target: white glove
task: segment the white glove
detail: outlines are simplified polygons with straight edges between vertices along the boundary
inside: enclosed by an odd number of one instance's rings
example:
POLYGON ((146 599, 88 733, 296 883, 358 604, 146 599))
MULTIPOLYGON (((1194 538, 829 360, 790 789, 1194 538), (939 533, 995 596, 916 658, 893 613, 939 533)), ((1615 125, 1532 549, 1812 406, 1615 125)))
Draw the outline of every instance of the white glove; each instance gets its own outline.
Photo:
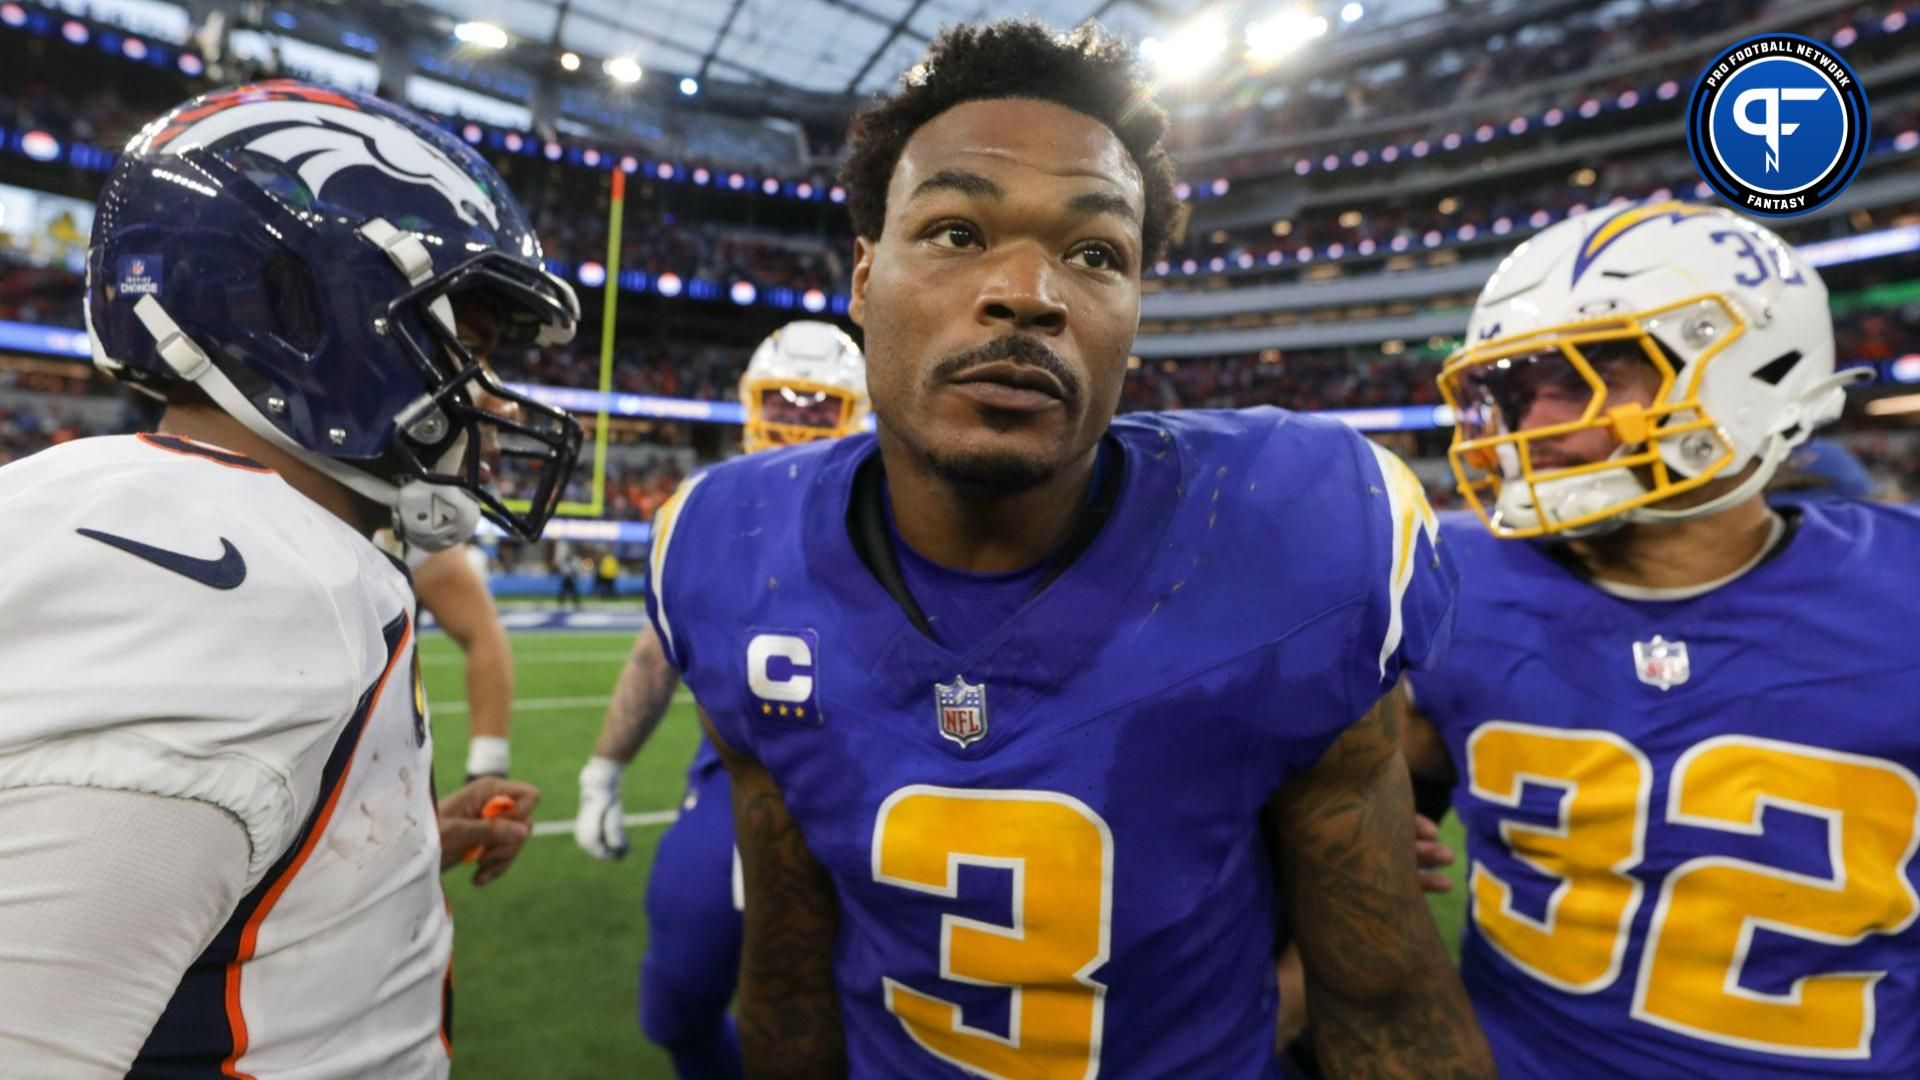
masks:
POLYGON ((628 847, 624 832, 624 811, 621 803, 620 786, 624 766, 613 759, 596 755, 590 759, 580 773, 580 798, 574 833, 577 844, 588 854, 603 861, 618 859, 626 854, 628 847))

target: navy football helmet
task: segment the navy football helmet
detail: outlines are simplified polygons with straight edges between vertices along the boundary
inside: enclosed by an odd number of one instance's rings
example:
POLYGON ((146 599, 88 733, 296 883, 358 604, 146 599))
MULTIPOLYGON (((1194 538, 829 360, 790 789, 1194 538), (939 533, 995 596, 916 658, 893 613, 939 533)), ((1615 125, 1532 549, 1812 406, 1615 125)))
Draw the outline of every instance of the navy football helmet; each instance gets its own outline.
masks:
POLYGON ((444 547, 469 535, 481 512, 520 537, 537 538, 558 503, 581 448, 581 430, 571 417, 507 389, 459 339, 454 310, 480 310, 506 346, 561 344, 572 339, 580 310, 571 288, 548 272, 526 216, 494 169, 462 142, 401 107, 361 94, 280 80, 210 93, 161 116, 132 139, 100 197, 88 261, 86 314, 96 365, 139 391, 165 398, 169 385, 191 383, 251 430, 370 500, 394 508, 396 530, 420 547, 444 547), (532 506, 521 513, 508 508, 485 458, 498 453, 532 506))

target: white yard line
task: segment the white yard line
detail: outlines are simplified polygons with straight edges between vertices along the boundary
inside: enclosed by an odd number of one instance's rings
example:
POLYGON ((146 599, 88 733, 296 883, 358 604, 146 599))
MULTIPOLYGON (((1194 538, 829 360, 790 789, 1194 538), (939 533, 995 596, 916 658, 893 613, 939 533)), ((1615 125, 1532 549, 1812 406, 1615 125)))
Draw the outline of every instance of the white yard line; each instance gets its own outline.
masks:
MULTIPOLYGON (((661 826, 672 823, 679 816, 676 810, 664 810, 651 812, 627 813, 622 820, 628 828, 661 826)), ((570 819, 564 820, 535 822, 531 833, 534 837, 572 834, 575 822, 570 819)))
MULTIPOLYGON (((562 653, 516 652, 514 659, 516 667, 539 665, 574 663, 617 663, 627 659, 629 652, 580 652, 562 653)), ((462 666, 465 662, 464 655, 425 657, 422 662, 424 667, 431 668, 462 666)))
MULTIPOLYGON (((605 707, 610 699, 604 695, 576 697, 520 699, 513 702, 512 709, 514 713, 563 710, 590 707, 605 707)), ((443 714, 465 714, 468 710, 468 702, 464 700, 444 701, 434 701, 430 699, 429 704, 431 712, 443 714)), ((676 691, 672 699, 672 704, 692 704, 694 699, 690 692, 682 688, 676 691)))

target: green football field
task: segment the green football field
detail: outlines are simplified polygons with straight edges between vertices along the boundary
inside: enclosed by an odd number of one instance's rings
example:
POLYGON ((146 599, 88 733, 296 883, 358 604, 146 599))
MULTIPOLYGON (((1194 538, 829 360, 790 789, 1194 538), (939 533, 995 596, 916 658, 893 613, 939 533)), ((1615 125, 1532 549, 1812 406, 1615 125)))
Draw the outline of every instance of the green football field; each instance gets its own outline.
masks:
MULTIPOLYGON (((482 890, 469 886, 470 871, 456 870, 445 877, 456 920, 454 1074, 460 1080, 550 1080, 671 1077, 665 1056, 641 1036, 635 1018, 638 964, 648 938, 642 898, 662 823, 629 827, 630 854, 618 863, 600 863, 583 854, 570 839, 579 769, 590 753, 606 701, 630 645, 631 634, 563 632, 515 633, 517 691, 512 737, 513 775, 541 787, 537 834, 508 875, 482 890)), ((662 822, 677 804, 698 736, 693 709, 683 690, 660 730, 626 774, 625 803, 628 813, 649 813, 662 822)), ((461 782, 468 738, 460 653, 444 635, 431 631, 421 638, 421 657, 433 714, 439 790, 450 791, 461 782)), ((1434 912, 1451 947, 1456 937, 1463 904, 1459 886, 1434 900, 1434 912)), ((1457 821, 1448 820, 1447 837, 1458 847, 1457 821)))

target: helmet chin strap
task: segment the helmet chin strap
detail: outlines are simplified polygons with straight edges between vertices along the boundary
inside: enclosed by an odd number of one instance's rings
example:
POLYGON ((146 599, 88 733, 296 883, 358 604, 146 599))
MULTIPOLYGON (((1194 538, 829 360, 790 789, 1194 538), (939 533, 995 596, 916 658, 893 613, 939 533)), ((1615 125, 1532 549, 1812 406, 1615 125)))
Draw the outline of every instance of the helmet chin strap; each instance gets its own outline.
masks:
MULTIPOLYGON (((364 498, 392 509, 394 530, 405 541, 431 551, 443 550, 472 536, 480 515, 478 503, 461 488, 414 479, 398 485, 308 451, 269 422, 184 332, 151 294, 135 304, 134 312, 155 339, 158 353, 178 375, 199 387, 216 404, 255 435, 364 498)), ((455 456, 464 450, 464 441, 458 441, 448 453, 455 456)))

